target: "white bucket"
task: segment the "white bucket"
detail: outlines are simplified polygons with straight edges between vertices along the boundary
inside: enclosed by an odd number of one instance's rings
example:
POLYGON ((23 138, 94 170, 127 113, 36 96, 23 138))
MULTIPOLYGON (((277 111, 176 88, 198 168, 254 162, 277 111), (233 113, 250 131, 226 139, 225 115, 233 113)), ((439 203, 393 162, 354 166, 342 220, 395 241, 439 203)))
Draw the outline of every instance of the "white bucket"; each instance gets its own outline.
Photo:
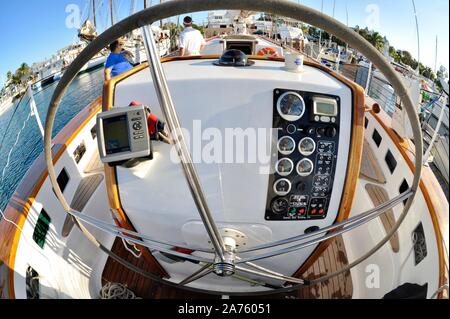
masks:
POLYGON ((303 71, 303 65, 304 59, 302 55, 298 54, 297 54, 287 53, 289 54, 285 54, 285 69, 288 71, 292 72, 299 73, 303 71))

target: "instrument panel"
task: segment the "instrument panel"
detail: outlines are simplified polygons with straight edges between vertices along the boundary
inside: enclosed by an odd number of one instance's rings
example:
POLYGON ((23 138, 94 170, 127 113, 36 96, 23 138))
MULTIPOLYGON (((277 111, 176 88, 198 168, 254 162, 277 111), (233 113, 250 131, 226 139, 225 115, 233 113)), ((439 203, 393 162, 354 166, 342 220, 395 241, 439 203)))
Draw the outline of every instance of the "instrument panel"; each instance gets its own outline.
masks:
POLYGON ((332 193, 338 155, 339 144, 340 98, 336 96, 284 89, 275 89, 273 103, 273 127, 278 133, 272 148, 272 171, 270 175, 265 214, 266 221, 295 221, 326 219, 332 193))

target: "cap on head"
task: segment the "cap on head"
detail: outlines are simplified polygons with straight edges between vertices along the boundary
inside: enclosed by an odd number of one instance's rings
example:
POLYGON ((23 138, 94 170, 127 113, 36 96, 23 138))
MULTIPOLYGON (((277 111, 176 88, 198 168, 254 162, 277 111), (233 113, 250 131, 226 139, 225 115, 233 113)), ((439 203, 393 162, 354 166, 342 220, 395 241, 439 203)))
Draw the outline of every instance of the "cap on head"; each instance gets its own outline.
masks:
POLYGON ((190 16, 186 16, 183 21, 183 22, 185 26, 189 26, 191 25, 193 20, 192 19, 190 16))

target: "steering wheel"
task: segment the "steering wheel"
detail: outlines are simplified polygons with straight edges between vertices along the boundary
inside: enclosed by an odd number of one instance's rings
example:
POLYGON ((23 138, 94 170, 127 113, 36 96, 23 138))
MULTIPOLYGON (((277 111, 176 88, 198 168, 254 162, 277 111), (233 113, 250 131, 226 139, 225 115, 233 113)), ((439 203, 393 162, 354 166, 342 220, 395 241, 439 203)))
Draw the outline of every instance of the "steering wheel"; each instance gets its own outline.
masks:
MULTIPOLYGON (((135 271, 140 272, 140 270, 116 256, 95 239, 87 230, 80 221, 93 223, 92 218, 78 214, 73 211, 62 193, 57 181, 57 176, 53 165, 52 146, 52 134, 55 117, 62 98, 70 84, 84 65, 98 52, 118 38, 136 29, 173 16, 194 12, 225 9, 246 10, 269 13, 294 19, 313 25, 333 34, 353 47, 370 60, 382 72, 399 96, 410 120, 414 137, 413 142, 415 146, 415 162, 414 179, 410 189, 395 199, 382 204, 378 207, 342 222, 307 235, 302 235, 277 242, 267 244, 252 248, 253 251, 283 245, 325 233, 324 240, 332 237, 348 225, 348 231, 369 221, 396 204, 408 198, 402 213, 396 223, 383 240, 363 256, 339 271, 313 281, 309 284, 315 284, 347 271, 373 255, 395 234, 407 216, 418 190, 421 177, 423 157, 422 151, 423 145, 422 134, 419 121, 414 104, 399 76, 379 51, 357 33, 338 21, 320 12, 305 6, 282 0, 263 0, 259 1, 249 0, 173 0, 141 11, 121 21, 104 32, 86 47, 65 72, 54 92, 49 106, 46 120, 44 148, 47 167, 50 179, 56 195, 66 212, 74 217, 77 225, 87 237, 101 249, 120 262, 135 271)), ((246 264, 255 268, 264 273, 266 277, 281 279, 297 284, 289 287, 260 292, 238 293, 219 291, 210 291, 188 287, 164 280, 152 274, 143 274, 151 279, 172 286, 198 292, 205 292, 210 294, 251 295, 276 293, 292 291, 306 283, 302 280, 283 275, 252 264, 248 260, 246 264)), ((115 227, 113 232, 116 236, 124 238, 124 232, 131 236, 125 238, 136 241, 136 236, 157 243, 161 249, 172 244, 159 242, 145 236, 115 227)), ((195 201, 199 203, 198 207, 201 216, 212 217, 207 214, 202 216, 202 205, 206 205, 199 186, 200 194, 195 193, 192 189, 198 180, 194 177, 186 175, 195 201)), ((202 218, 213 242, 215 227, 213 220, 202 218)), ((148 57, 155 67, 156 55, 148 57)), ((221 257, 222 265, 227 256, 219 256, 217 250, 216 258, 221 257)), ((301 248, 302 244, 290 247, 292 250, 301 248)), ((173 126, 168 118, 169 127, 172 131, 173 126)), ((189 255, 184 255, 185 258, 196 259, 189 255)), ((260 259, 274 256, 267 256, 261 255, 260 259)), ((174 139, 176 145, 181 141, 174 139)), ((221 264, 211 261, 215 266, 221 264)), ((222 268, 225 272, 230 269, 222 268)), ((235 260, 241 259, 237 255, 235 260)))

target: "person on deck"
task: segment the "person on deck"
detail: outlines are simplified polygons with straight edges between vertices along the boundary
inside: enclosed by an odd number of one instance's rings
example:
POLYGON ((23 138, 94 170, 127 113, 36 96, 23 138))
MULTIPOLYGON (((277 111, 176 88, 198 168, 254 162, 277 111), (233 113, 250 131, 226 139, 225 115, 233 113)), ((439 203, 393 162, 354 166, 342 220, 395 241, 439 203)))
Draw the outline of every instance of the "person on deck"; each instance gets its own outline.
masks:
POLYGON ((132 64, 129 62, 125 56, 126 52, 123 51, 124 41, 123 39, 119 39, 110 44, 111 53, 108 58, 105 65, 105 69, 104 73, 105 81, 109 81, 110 79, 115 77, 123 73, 128 71, 133 68, 132 64))
POLYGON ((200 55, 201 50, 203 49, 206 43, 204 38, 200 31, 197 30, 192 27, 192 18, 187 15, 184 19, 183 24, 185 29, 180 35, 180 41, 179 45, 180 51, 179 52, 180 56, 187 56, 200 55))

